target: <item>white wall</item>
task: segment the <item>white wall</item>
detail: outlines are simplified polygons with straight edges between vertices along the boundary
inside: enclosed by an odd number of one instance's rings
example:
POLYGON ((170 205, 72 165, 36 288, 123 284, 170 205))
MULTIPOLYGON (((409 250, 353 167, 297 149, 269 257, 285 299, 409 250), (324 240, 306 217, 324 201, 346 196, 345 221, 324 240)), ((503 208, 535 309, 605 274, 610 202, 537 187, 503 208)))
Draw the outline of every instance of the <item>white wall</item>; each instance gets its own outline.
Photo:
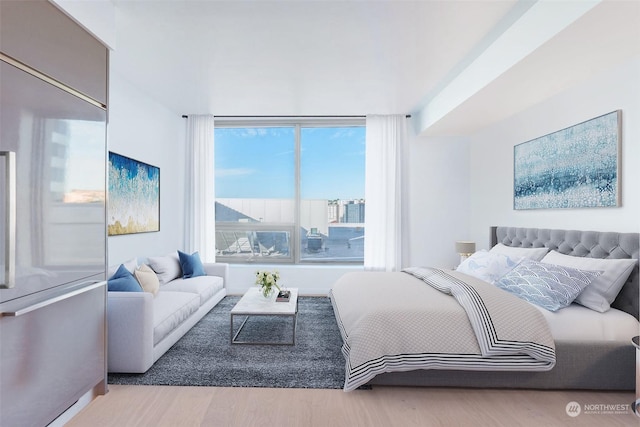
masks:
MULTIPOLYGON (((455 240, 475 240, 479 248, 488 247, 490 225, 501 225, 627 231, 639 231, 640 198, 636 189, 640 179, 640 90, 639 85, 640 61, 634 61, 573 88, 534 107, 468 137, 420 137, 412 134, 409 149, 408 211, 405 226, 405 244, 409 252, 404 265, 429 265, 447 268, 457 265, 459 259, 454 250, 455 240), (519 211, 513 211, 513 146, 517 144, 617 109, 623 109, 622 190, 623 208, 519 211)), ((110 87, 110 105, 109 142, 111 150, 161 167, 161 232, 109 237, 109 263, 113 265, 135 256, 162 255, 183 247, 184 122, 180 114, 156 103, 151 95, 139 91, 118 71, 116 50, 112 55, 112 69, 110 87)), ((302 294, 325 294, 338 277, 348 271, 361 270, 361 267, 297 266, 278 266, 285 286, 300 288, 302 294)), ((231 267, 229 289, 230 293, 240 293, 253 285, 255 271, 262 268, 276 269, 272 266, 235 265, 231 267)))
POLYGON ((108 238, 109 265, 115 265, 134 257, 159 256, 174 252, 183 247, 184 220, 184 178, 185 158, 184 141, 186 124, 180 113, 170 110, 154 101, 151 95, 139 91, 118 68, 117 51, 111 53, 111 64, 109 102, 108 145, 110 150, 160 168, 160 232, 113 236, 108 238))
POLYGON ((116 8, 112 0, 93 0, 89 1, 67 0, 48 0, 50 1, 109 48, 114 50, 116 42, 116 26, 115 22, 116 8))
POLYGON ((489 244, 488 230, 491 225, 522 226, 629 232, 640 232, 640 194, 638 190, 640 181, 640 78, 640 59, 636 59, 551 98, 540 104, 479 132, 470 138, 470 238, 478 243, 478 248, 487 248, 489 244), (622 207, 610 208, 527 210, 513 211, 513 147, 518 144, 570 126, 618 109, 622 109, 622 207))
POLYGON ((279 283, 286 287, 293 288, 299 288, 299 295, 327 295, 333 283, 344 274, 351 271, 362 271, 362 266, 330 266, 296 265, 267 265, 251 264, 239 265, 230 265, 229 285, 226 290, 230 294, 242 294, 250 287, 255 286, 256 271, 261 270, 273 271, 277 270, 280 274, 281 278, 279 283))
MULTIPOLYGON (((134 257, 162 256, 183 248, 184 218, 185 152, 184 145, 186 123, 179 112, 172 111, 154 101, 151 95, 141 92, 118 70, 117 51, 111 54, 110 93, 110 113, 108 129, 109 150, 159 167, 161 183, 161 232, 108 237, 109 265, 116 265, 134 257)), ((347 271, 363 270, 361 266, 334 267, 330 266, 250 265, 231 265, 228 292, 232 294, 242 294, 255 283, 255 273, 258 269, 279 270, 282 284, 289 287, 297 287, 303 295, 326 295, 334 281, 347 271)))
POLYGON ((459 257, 454 251, 455 240, 467 240, 471 237, 469 231, 469 155, 467 139, 462 137, 434 138, 414 136, 409 147, 410 154, 409 187, 408 196, 409 212, 405 234, 408 244, 409 255, 403 264, 414 266, 432 266, 444 268, 454 268, 459 262, 459 257))

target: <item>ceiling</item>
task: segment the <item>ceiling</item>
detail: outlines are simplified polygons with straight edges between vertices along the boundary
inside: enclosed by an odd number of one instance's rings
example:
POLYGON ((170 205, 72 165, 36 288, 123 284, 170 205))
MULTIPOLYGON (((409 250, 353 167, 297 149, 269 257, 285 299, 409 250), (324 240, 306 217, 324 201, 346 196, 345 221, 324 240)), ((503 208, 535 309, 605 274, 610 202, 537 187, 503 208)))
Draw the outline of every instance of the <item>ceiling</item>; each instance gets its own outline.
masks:
MULTIPOLYGON (((487 1, 192 1, 184 0, 162 1, 116 0, 116 45, 111 57, 112 70, 178 114, 251 115, 326 115, 413 114, 419 112, 486 48, 518 10, 525 10, 536 2, 517 0, 487 1)), ((640 2, 604 1, 474 94, 424 132, 433 135, 465 134, 518 112, 609 67, 640 56, 640 2)))

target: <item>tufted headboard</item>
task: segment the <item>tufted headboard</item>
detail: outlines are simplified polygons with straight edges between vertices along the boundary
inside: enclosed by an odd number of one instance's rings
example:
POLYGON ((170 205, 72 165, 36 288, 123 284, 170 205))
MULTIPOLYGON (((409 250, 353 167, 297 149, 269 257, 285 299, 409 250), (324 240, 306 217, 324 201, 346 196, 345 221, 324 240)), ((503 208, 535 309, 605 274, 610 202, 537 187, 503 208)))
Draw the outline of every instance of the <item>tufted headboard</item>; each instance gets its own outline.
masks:
MULTIPOLYGON (((546 247, 564 254, 579 257, 604 258, 639 258, 640 233, 626 233, 546 229, 492 226, 491 231, 491 246, 501 243, 507 246, 518 247, 546 247)), ((639 268, 637 263, 629 278, 611 306, 631 314, 638 319, 640 299, 639 290, 639 268)))

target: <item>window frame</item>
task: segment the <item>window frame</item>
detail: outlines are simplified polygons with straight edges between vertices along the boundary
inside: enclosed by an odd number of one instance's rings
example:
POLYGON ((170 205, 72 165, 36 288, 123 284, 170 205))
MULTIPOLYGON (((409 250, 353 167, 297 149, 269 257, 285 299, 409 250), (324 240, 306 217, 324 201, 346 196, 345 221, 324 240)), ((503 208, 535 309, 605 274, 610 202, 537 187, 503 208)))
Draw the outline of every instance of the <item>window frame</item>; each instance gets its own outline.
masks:
POLYGON ((215 226, 216 231, 233 229, 275 231, 289 231, 291 235, 291 241, 289 245, 290 256, 286 258, 253 257, 241 258, 216 254, 216 259, 221 262, 236 264, 252 264, 256 263, 271 264, 302 265, 363 265, 363 261, 341 261, 333 259, 301 260, 300 248, 302 236, 300 232, 301 226, 300 210, 301 202, 301 138, 302 128, 319 127, 329 128, 334 127, 366 127, 366 121, 365 117, 314 117, 286 118, 275 117, 271 118, 227 118, 215 120, 214 128, 253 128, 290 127, 294 129, 294 220, 294 224, 282 223, 232 223, 216 221, 215 226))

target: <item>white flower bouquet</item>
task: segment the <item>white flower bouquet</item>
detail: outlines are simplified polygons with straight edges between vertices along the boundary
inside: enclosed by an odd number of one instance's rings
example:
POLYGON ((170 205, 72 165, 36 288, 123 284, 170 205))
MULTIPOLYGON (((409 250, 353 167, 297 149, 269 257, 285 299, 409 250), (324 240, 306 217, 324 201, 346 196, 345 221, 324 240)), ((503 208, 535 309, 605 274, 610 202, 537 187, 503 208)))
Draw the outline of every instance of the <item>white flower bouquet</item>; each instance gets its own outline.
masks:
POLYGON ((256 271, 256 283, 261 289, 262 294, 265 298, 270 296, 274 292, 274 288, 281 290, 277 283, 280 277, 278 271, 273 272, 263 271, 256 271))

